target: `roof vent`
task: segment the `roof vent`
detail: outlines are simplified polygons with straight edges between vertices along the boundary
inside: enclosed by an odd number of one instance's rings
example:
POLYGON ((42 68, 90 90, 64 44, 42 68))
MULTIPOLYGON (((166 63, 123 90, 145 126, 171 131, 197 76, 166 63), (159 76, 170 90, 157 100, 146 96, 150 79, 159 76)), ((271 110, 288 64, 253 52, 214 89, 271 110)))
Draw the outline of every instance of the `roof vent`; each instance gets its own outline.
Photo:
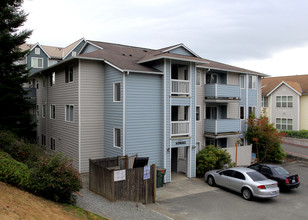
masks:
POLYGON ((122 55, 125 56, 124 52, 122 55))
POLYGON ((148 52, 148 50, 143 50, 144 52, 148 52))
POLYGON ((131 57, 132 57, 132 54, 128 55, 131 57))

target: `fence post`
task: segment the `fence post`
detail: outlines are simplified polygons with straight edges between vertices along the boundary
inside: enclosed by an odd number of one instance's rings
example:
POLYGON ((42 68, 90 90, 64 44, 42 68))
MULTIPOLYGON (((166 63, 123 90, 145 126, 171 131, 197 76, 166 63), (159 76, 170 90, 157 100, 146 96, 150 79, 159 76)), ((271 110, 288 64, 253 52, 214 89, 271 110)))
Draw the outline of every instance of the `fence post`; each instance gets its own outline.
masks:
POLYGON ((128 155, 125 155, 125 169, 128 169, 129 168, 128 159, 128 155))

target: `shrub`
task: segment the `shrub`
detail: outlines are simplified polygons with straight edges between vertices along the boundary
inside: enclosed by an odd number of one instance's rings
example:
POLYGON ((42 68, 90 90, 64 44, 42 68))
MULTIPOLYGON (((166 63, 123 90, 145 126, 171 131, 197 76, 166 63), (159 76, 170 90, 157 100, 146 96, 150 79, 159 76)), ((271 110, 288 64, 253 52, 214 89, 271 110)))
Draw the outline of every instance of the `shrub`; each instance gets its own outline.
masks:
POLYGON ((202 150, 198 152, 196 160, 197 166, 197 175, 204 175, 207 171, 215 169, 220 169, 224 167, 226 164, 229 168, 230 167, 234 166, 234 163, 232 162, 230 154, 223 149, 219 147, 216 147, 212 145, 208 145, 202 150))
POLYGON ((33 193, 51 200, 58 202, 67 203, 71 203, 75 202, 75 198, 71 195, 75 191, 79 191, 81 187, 81 180, 79 175, 77 171, 73 168, 70 160, 69 160, 61 154, 57 153, 49 157, 42 158, 32 170, 30 176, 33 193))
POLYGON ((20 188, 25 190, 29 188, 30 187, 29 183, 30 171, 28 167, 24 164, 15 160, 7 153, 0 151, 0 180, 4 182, 9 183, 20 188))
POLYGON ((286 133, 286 137, 287 137, 299 138, 308 139, 308 130, 301 130, 299 131, 283 131, 283 133, 286 133))

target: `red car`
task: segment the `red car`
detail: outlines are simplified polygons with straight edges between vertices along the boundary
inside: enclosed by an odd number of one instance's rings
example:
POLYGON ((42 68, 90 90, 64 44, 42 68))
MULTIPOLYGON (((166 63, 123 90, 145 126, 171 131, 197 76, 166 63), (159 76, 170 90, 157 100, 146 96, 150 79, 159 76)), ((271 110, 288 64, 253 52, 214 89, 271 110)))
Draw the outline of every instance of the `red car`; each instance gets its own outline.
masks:
POLYGON ((300 184, 299 177, 297 174, 292 175, 286 170, 281 166, 277 165, 263 164, 254 164, 247 167, 257 171, 264 175, 268 178, 273 180, 277 180, 279 188, 284 189, 289 189, 298 188, 300 184))

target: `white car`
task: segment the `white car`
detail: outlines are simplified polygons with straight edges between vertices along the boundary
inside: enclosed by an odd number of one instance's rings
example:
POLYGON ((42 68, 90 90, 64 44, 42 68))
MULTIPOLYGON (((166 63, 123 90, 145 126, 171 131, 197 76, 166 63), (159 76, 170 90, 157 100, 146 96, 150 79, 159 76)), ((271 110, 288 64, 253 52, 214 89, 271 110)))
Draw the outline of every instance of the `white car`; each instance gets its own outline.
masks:
POLYGON ((279 189, 276 181, 268 179, 263 175, 255 170, 243 167, 236 167, 223 170, 214 170, 210 171, 205 174, 205 181, 211 186, 218 185, 232 190, 241 193, 244 199, 250 200, 254 197, 263 198, 270 198, 275 197, 279 195, 279 189))

